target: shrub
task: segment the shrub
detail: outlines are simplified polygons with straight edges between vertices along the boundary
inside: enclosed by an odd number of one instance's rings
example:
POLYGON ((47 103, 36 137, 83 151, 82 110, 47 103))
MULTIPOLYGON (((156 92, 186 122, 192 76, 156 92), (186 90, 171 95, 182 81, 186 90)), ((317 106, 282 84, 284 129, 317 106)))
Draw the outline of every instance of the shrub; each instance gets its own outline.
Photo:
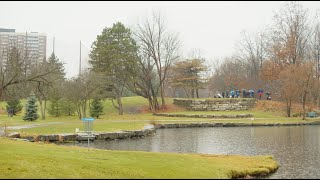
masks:
POLYGON ((91 103, 90 108, 90 116, 93 117, 100 118, 98 117, 104 114, 103 111, 103 106, 102 102, 98 99, 95 98, 91 103))
POLYGON ((8 101, 7 100, 6 110, 8 111, 9 109, 13 109, 13 115, 15 115, 20 112, 21 112, 21 111, 23 107, 21 104, 21 101, 18 99, 13 99, 8 101))
POLYGON ((53 116, 61 116, 62 114, 63 109, 62 107, 62 103, 60 99, 58 98, 52 98, 50 101, 50 103, 48 109, 48 113, 53 116))

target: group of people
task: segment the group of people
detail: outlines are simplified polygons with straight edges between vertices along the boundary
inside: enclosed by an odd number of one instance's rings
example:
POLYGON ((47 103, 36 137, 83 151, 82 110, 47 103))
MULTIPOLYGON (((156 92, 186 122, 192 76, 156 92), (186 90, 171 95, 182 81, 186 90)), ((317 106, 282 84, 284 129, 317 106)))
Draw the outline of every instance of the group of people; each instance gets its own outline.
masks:
MULTIPOLYGON (((218 97, 223 98, 238 98, 240 97, 240 93, 242 93, 242 98, 255 98, 255 91, 252 89, 248 90, 244 89, 241 90, 243 91, 237 90, 231 90, 229 93, 229 90, 223 91, 222 90, 221 94, 218 94, 218 97)), ((258 96, 261 101, 263 93, 264 92, 263 89, 258 89, 257 92, 258 96)), ((271 100, 271 94, 270 92, 266 92, 267 100, 271 100)))

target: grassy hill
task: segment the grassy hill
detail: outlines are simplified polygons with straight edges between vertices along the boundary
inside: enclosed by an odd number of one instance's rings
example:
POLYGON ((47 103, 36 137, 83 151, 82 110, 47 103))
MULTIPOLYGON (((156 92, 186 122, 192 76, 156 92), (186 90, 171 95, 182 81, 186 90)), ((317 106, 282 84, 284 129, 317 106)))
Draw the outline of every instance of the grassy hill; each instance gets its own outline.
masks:
POLYGON ((0 138, 0 178, 91 178, 154 178, 227 178, 244 177, 247 175, 255 175, 268 174, 274 171, 279 167, 277 163, 271 156, 256 156, 220 155, 190 154, 162 153, 146 152, 116 151, 92 149, 88 151, 87 148, 59 146, 52 144, 21 142, 0 138))

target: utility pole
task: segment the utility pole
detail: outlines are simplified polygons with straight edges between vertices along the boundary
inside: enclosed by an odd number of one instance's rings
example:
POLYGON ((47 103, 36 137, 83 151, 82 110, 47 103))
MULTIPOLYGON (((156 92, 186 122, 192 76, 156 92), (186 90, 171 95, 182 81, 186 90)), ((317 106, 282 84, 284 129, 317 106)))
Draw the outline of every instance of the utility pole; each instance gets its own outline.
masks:
POLYGON ((79 70, 79 77, 81 74, 81 39, 80 41, 80 57, 79 70))
POLYGON ((55 37, 53 37, 53 54, 55 54, 55 37))
POLYGON ((25 52, 24 67, 24 72, 25 78, 26 80, 27 72, 27 68, 28 54, 28 46, 27 48, 28 44, 28 35, 26 30, 26 33, 25 38, 26 36, 25 41, 25 52))

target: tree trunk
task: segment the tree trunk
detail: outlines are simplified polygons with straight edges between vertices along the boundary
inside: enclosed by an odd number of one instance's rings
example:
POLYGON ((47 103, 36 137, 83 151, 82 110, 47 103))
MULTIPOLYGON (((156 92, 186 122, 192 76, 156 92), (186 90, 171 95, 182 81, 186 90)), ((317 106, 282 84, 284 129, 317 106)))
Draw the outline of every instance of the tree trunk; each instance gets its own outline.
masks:
POLYGON ((199 97, 199 93, 197 88, 196 90, 196 95, 198 99, 199 97))
POLYGON ((45 120, 46 117, 46 104, 47 100, 44 100, 44 107, 43 116, 45 120))
POLYGON ((46 106, 46 101, 44 101, 44 105, 42 99, 39 97, 38 99, 40 106, 41 119, 44 120, 45 120, 45 116, 46 106))
POLYGON ((155 111, 160 109, 157 97, 157 95, 152 88, 151 91, 152 97, 154 109, 155 111))
POLYGON ((154 105, 153 107, 153 102, 151 97, 146 98, 148 99, 149 104, 149 108, 152 112, 153 114, 155 112, 154 105))
POLYGON ((302 101, 303 112, 303 116, 302 120, 306 120, 306 112, 305 105, 307 96, 307 92, 305 91, 304 90, 302 101))
POLYGON ((41 98, 38 98, 38 99, 40 106, 41 119, 44 120, 43 107, 42 101, 41 98))
POLYGON ((287 100, 287 104, 286 102, 287 108, 287 116, 290 117, 291 117, 291 100, 287 100))
POLYGON ((155 111, 160 109, 158 100, 156 95, 153 95, 153 99, 152 97, 153 101, 153 106, 155 111))
POLYGON ((191 97, 194 98, 194 89, 192 89, 191 92, 191 97))
POLYGON ((81 111, 81 107, 80 103, 77 103, 77 111, 79 119, 81 120, 82 116, 81 111))
POLYGON ((123 107, 122 103, 121 96, 117 96, 118 110, 119 115, 123 115, 123 107))
POLYGON ((164 92, 163 82, 160 87, 160 92, 162 104, 161 106, 164 107, 165 105, 164 92))
POLYGON ((87 117, 86 114, 86 106, 87 102, 85 99, 82 103, 82 111, 83 117, 87 117))

